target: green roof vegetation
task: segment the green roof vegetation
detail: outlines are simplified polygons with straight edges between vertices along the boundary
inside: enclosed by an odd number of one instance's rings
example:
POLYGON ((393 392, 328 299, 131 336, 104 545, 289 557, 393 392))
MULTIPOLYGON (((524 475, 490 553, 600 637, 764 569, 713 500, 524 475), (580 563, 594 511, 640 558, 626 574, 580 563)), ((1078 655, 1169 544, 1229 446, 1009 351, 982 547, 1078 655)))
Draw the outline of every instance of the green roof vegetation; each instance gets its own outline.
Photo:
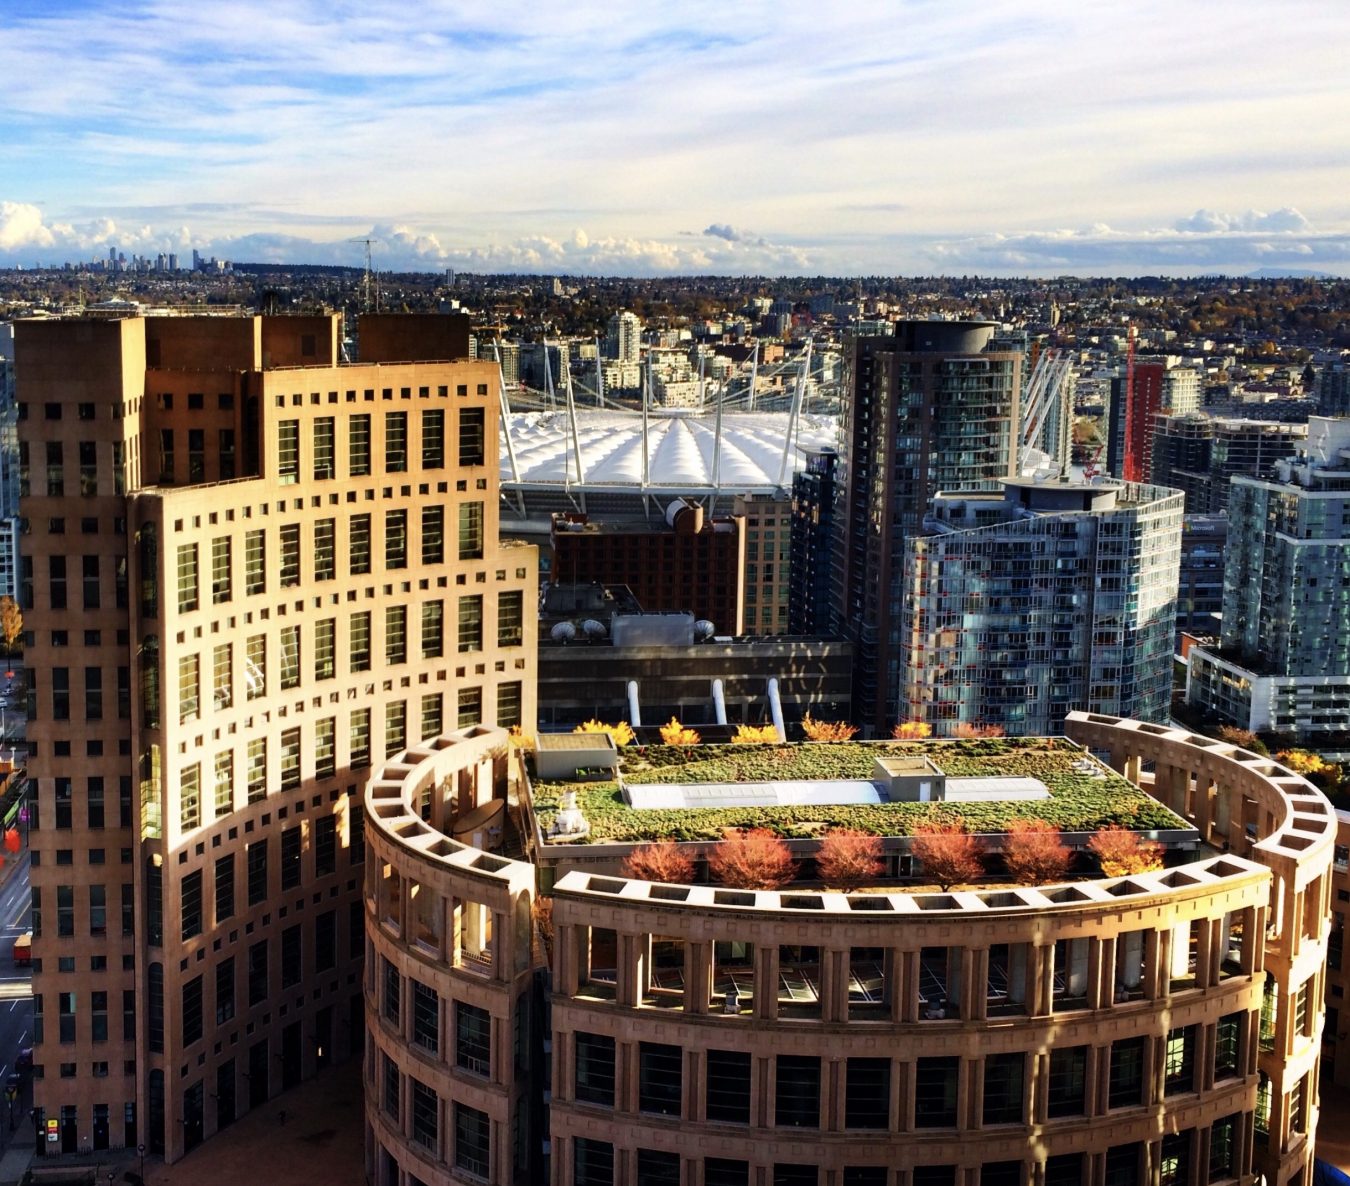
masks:
POLYGON ((765 745, 704 745, 686 749, 661 745, 621 749, 620 774, 626 783, 712 783, 793 780, 871 779, 876 758, 885 754, 924 754, 950 776, 958 778, 1032 777, 1045 783, 1051 798, 1032 801, 905 803, 858 805, 811 804, 788 807, 638 810, 625 804, 618 782, 532 782, 533 802, 539 824, 546 835, 564 791, 572 790, 591 827, 589 843, 718 840, 727 828, 764 827, 785 838, 810 838, 832 827, 848 827, 883 836, 907 836, 922 824, 961 818, 970 832, 997 833, 1017 819, 1042 819, 1065 831, 1090 832, 1110 823, 1141 831, 1189 828, 1188 823, 1112 770, 1097 778, 1074 769, 1084 752, 1064 739, 999 738, 986 740, 765 745))

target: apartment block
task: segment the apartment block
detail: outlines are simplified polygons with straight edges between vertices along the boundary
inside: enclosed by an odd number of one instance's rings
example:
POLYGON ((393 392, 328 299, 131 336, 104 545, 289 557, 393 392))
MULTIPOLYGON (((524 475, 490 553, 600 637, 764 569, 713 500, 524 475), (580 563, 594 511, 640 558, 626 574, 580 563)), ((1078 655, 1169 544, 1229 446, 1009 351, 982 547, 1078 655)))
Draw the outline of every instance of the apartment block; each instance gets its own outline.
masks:
POLYGON ((30 769, 37 796, 31 836, 38 1111, 59 1121, 61 1150, 142 1145, 172 1162, 246 1111, 363 1046, 363 798, 368 769, 423 739, 482 723, 534 725, 535 549, 497 543, 499 377, 495 365, 465 361, 468 325, 458 317, 362 318, 360 364, 340 362, 338 315, 302 317, 179 317, 19 322, 15 339, 23 518, 20 587, 30 632, 30 769))

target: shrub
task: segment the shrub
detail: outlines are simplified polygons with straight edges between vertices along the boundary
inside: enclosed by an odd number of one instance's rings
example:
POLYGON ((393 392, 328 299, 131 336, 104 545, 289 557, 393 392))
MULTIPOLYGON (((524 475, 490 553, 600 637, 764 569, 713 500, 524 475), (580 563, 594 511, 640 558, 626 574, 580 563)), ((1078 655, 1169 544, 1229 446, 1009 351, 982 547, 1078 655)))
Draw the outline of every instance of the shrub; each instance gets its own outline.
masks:
POLYGON ((688 883, 693 881, 695 874, 695 863, 672 839, 636 847, 628 853, 623 862, 623 872, 626 877, 647 881, 673 883, 688 883))
POLYGON ((833 828, 823 836, 816 860, 818 875, 829 887, 847 891, 878 878, 884 870, 881 839, 872 834, 849 828, 833 828))
POLYGON ((892 738, 900 740, 919 740, 931 737, 933 731, 931 725, 922 721, 898 722, 892 731, 892 738))
POLYGON ((1161 869, 1163 865, 1163 851, 1162 846, 1118 825, 1112 824, 1099 829, 1088 842, 1087 848, 1097 859, 1104 875, 1108 877, 1124 876, 1161 869))
POLYGON ((621 721, 612 725, 591 719, 576 727, 572 732, 581 734, 594 733, 608 733, 613 739, 616 747, 621 748, 631 744, 635 738, 634 732, 627 721, 621 721))
POLYGON ((999 738, 1005 736, 1006 731, 1003 726, 996 724, 976 724, 968 722, 959 722, 952 733, 954 737, 964 739, 999 738))
POLYGON ((844 722, 827 722, 814 720, 808 711, 804 716, 801 723, 804 734, 808 740, 815 742, 839 742, 851 740, 858 733, 858 727, 844 722))
POLYGON ((1061 880, 1066 876, 1073 854, 1061 841, 1059 829, 1042 819, 1016 820, 1009 825, 1005 850, 1005 860, 1009 873, 1018 884, 1032 885, 1061 880))
POLYGON ((1219 728, 1217 732, 1218 739, 1225 742, 1267 757, 1269 752, 1266 745, 1258 738, 1254 732, 1228 725, 1219 728))
POLYGON ((511 725, 508 730, 510 748, 514 750, 521 750, 527 753, 533 753, 535 749, 535 741, 533 736, 524 732, 520 725, 511 725))
POLYGON ((975 880, 984 872, 983 849, 979 841, 966 831, 964 823, 959 817, 949 822, 939 822, 917 826, 911 840, 910 852, 921 862, 924 873, 946 891, 956 884, 975 880))
POLYGON ((733 744, 777 744, 780 740, 778 732, 774 725, 756 726, 741 724, 731 739, 733 744))
POLYGON ((1314 752, 1304 749, 1286 749, 1276 753, 1275 758, 1289 769, 1306 778, 1324 791, 1334 791, 1341 781, 1342 771, 1337 763, 1327 761, 1314 752))
POLYGON ((663 743, 670 746, 687 747, 698 745, 701 741, 701 736, 696 730, 686 727, 673 716, 671 720, 660 728, 659 732, 663 743))
POLYGON ((728 835, 713 849, 708 858, 709 869, 716 880, 729 887, 752 889, 776 889, 790 882, 796 874, 797 866, 786 844, 766 828, 753 828, 728 835))

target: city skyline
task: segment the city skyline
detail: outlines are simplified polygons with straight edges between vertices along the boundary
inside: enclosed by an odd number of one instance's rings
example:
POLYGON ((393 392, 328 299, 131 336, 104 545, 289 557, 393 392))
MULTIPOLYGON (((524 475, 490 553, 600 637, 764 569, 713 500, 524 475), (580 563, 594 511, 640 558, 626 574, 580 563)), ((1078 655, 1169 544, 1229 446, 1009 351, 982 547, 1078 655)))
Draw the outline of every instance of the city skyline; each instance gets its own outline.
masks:
POLYGON ((447 4, 422 5, 416 30, 388 7, 304 4, 279 12, 251 3, 196 9, 166 0, 132 10, 92 2, 10 19, 0 70, 22 83, 3 100, 9 166, 0 194, 0 266, 33 266, 124 253, 201 252, 243 261, 362 265, 368 236, 378 269, 598 274, 963 274, 1350 272, 1350 224, 1337 186, 1350 98, 1338 69, 1350 32, 1329 5, 1282 6, 1278 23, 1258 0, 1227 6, 1221 27, 1208 6, 1133 5, 1130 11, 1024 0, 997 11, 924 3, 852 5, 827 19, 806 6, 498 8, 489 26, 478 11, 447 4))

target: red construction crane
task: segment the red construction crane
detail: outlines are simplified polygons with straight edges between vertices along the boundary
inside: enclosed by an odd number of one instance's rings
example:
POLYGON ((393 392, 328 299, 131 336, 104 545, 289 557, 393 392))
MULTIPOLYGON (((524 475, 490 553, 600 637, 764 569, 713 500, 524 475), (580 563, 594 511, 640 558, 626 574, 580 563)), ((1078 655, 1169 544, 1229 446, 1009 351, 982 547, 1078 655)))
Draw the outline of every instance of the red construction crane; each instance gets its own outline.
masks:
POLYGON ((1140 443, 1135 438, 1134 407, 1134 377, 1136 346, 1136 329, 1132 322, 1128 325, 1127 338, 1128 342, 1125 389, 1124 428, 1124 447, 1122 463, 1122 475, 1126 481, 1137 482, 1143 478, 1137 455, 1137 451, 1140 443))

